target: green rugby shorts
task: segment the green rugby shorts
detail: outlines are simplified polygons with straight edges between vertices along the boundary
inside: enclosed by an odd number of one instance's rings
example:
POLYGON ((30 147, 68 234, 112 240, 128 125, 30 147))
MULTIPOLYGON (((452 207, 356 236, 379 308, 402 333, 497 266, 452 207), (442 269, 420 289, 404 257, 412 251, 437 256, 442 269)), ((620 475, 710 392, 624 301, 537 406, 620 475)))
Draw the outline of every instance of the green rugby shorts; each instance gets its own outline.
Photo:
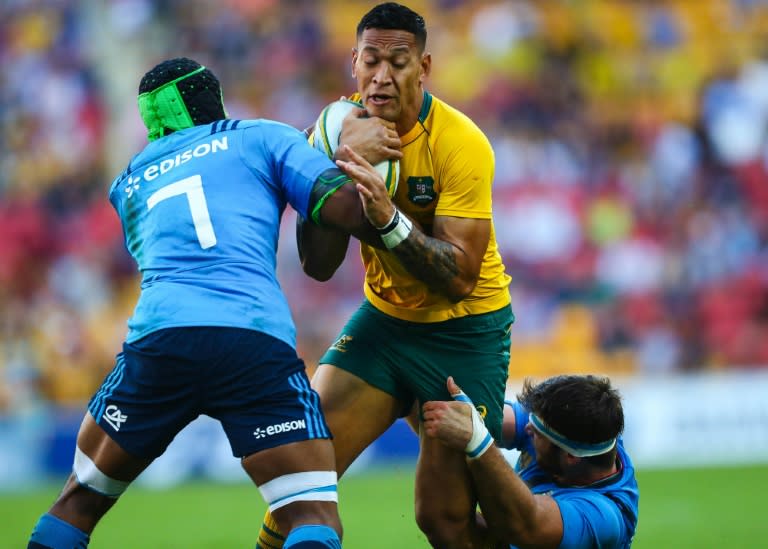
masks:
POLYGON ((330 364, 349 372, 403 402, 403 415, 407 415, 415 399, 421 404, 429 400, 452 400, 446 388, 446 378, 450 375, 471 399, 483 417, 491 435, 500 441, 504 400, 510 356, 510 329, 515 318, 509 305, 496 311, 433 323, 418 323, 402 320, 383 313, 365 300, 345 325, 337 339, 320 359, 320 364, 330 364))

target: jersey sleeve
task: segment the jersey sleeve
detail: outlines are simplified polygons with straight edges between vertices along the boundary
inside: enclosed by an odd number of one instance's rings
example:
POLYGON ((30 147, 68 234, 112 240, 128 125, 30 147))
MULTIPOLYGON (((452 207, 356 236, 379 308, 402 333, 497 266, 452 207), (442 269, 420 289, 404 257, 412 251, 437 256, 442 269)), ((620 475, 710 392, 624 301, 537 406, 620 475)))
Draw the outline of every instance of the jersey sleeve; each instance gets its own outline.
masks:
POLYGON ((467 123, 462 127, 456 128, 456 131, 446 132, 442 135, 439 154, 445 155, 440 167, 440 178, 441 184, 439 200, 435 210, 435 216, 449 216, 467 218, 492 219, 492 185, 494 174, 494 154, 491 146, 485 135, 475 126, 467 123))
POLYGON ((121 186, 122 182, 125 178, 127 172, 123 172, 113 180, 109 188, 108 197, 111 204, 120 217, 122 218, 122 205, 120 193, 121 186))
POLYGON ((617 506, 608 498, 596 492, 582 489, 568 494, 563 494, 555 497, 555 501, 559 506, 563 522, 563 537, 558 549, 587 549, 595 547, 618 547, 623 538, 622 533, 623 523, 621 513, 617 506))
POLYGON ((529 413, 520 403, 512 401, 505 400, 504 405, 509 406, 513 409, 515 420, 515 430, 514 437, 510 440, 502 440, 501 447, 508 449, 513 449, 522 450, 525 446, 526 441, 529 437, 525 430, 525 428, 529 420, 529 413))
POLYGON ((304 133, 290 126, 278 122, 264 121, 261 132, 247 131, 244 140, 244 148, 250 154, 261 152, 268 157, 273 181, 280 189, 287 202, 305 219, 310 215, 310 197, 314 186, 319 177, 327 170, 336 168, 335 164, 322 153, 309 145, 304 133))

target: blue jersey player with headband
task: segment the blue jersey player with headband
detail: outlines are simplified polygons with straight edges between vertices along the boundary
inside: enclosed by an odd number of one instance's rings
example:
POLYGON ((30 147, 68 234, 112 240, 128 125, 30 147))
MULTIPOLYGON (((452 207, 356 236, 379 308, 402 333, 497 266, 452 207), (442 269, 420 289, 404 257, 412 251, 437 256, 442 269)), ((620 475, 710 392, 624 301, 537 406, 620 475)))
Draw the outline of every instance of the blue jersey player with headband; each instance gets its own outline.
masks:
POLYGON ((521 455, 513 469, 495 445, 477 410, 451 377, 446 385, 454 402, 432 401, 423 406, 425 433, 451 447, 464 450, 483 514, 478 516, 478 525, 485 533, 490 547, 514 549, 528 547, 560 549, 625 549, 630 547, 637 525, 639 492, 632 462, 622 444, 624 419, 620 396, 608 378, 586 375, 562 375, 536 383, 526 380, 516 402, 506 402, 503 425, 503 447, 519 449, 521 455))
POLYGON ((275 273, 280 218, 287 205, 327 230, 346 232, 381 247, 381 236, 370 222, 390 214, 369 201, 364 205, 358 192, 387 193, 383 181, 371 166, 350 150, 345 150, 350 161, 336 164, 307 144, 304 134, 290 126, 267 120, 233 120, 226 117, 219 81, 211 71, 191 59, 177 58, 160 63, 143 76, 137 102, 151 141, 113 182, 108 195, 122 222, 125 243, 141 274, 141 292, 128 326, 128 333, 114 368, 92 398, 79 431, 72 473, 56 501, 34 526, 28 549, 85 549, 96 525, 133 480, 165 449, 179 431, 202 413, 220 421, 233 450, 287 535, 286 548, 339 548, 342 530, 337 508, 337 481, 331 437, 314 390, 309 385, 303 361, 296 355, 295 326, 275 273))

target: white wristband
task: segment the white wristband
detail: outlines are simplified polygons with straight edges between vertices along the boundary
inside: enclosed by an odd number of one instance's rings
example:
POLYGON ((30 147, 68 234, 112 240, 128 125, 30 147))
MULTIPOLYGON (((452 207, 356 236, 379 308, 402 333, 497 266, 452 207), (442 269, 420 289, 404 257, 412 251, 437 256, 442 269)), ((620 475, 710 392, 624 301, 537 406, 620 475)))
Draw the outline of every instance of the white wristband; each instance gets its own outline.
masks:
POLYGON ((386 233, 393 228, 399 218, 399 210, 395 207, 392 215, 388 222, 384 225, 380 227, 375 227, 380 234, 386 233))
POLYGON ((405 216, 400 214, 400 212, 396 210, 392 220, 390 222, 383 230, 380 230, 381 239, 387 249, 392 249, 398 245, 408 237, 412 229, 412 222, 405 216))
POLYGON ((483 455, 493 444, 493 439, 476 409, 473 408, 472 412, 473 434, 465 449, 468 459, 476 459, 483 455))
POLYGON ((471 437, 465 448, 465 452, 469 459, 476 459, 481 456, 493 445, 494 441, 483 421, 479 413, 469 398, 465 393, 462 392, 457 395, 452 396, 455 400, 467 403, 471 409, 472 425, 473 429, 471 437))

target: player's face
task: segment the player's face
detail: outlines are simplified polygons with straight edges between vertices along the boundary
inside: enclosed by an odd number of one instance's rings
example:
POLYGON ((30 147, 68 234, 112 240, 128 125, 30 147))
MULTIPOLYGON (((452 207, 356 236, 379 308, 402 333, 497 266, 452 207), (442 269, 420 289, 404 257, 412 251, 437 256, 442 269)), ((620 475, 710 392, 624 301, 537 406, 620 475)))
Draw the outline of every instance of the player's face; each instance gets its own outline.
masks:
POLYGON ((353 55, 352 75, 357 79, 358 92, 368 113, 396 123, 399 133, 404 134, 416 123, 423 99, 423 82, 429 72, 431 61, 429 54, 420 52, 413 34, 405 31, 397 30, 367 29, 363 32, 353 55))
POLYGON ((536 459, 539 466, 556 480, 560 480, 563 473, 561 458, 562 451, 547 438, 543 435, 529 422, 526 426, 526 432, 531 436, 536 455, 536 459))

